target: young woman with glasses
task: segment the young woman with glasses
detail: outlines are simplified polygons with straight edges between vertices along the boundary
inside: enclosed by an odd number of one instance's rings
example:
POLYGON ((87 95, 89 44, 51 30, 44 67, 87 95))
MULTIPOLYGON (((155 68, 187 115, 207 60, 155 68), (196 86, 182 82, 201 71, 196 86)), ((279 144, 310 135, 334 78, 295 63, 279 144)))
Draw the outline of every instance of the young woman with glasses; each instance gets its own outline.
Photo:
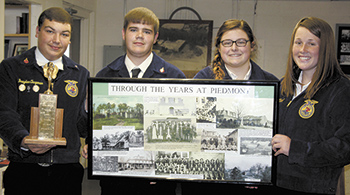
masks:
MULTIPOLYGON (((215 79, 220 80, 224 79, 243 80, 279 80, 274 75, 263 70, 254 62, 250 59, 255 51, 256 43, 251 29, 246 21, 230 19, 224 22, 218 31, 215 42, 216 50, 215 56, 212 64, 198 72, 194 79, 215 79)), ((266 186, 252 186, 236 185, 221 183, 181 183, 182 191, 182 195, 203 194, 216 194, 220 191, 225 192, 231 192, 237 194, 251 195, 260 194, 268 194, 274 187, 266 186)))
POLYGON ((199 79, 216 79, 220 80, 224 79, 243 80, 279 80, 274 75, 263 70, 254 62, 250 59, 255 55, 256 42, 252 30, 246 21, 231 19, 225 21, 218 30, 215 42, 216 50, 212 64, 203 69, 196 74, 194 78, 199 79))

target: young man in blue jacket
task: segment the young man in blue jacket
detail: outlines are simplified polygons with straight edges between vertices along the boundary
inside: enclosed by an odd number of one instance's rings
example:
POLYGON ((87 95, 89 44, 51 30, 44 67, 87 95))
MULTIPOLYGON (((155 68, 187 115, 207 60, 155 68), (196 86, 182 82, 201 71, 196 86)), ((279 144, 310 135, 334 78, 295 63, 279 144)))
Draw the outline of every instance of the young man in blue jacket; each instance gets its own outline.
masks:
POLYGON ((77 64, 66 56, 64 54, 70 42, 72 18, 63 8, 54 7, 46 10, 39 17, 35 35, 38 40, 38 47, 32 48, 21 55, 5 59, 1 62, 0 67, 0 136, 9 148, 8 156, 10 163, 4 174, 5 195, 30 194, 44 195, 49 194, 59 195, 66 194, 81 194, 81 187, 84 171, 82 166, 79 162, 80 154, 80 137, 87 137, 87 115, 85 108, 87 80, 90 72, 82 66, 77 64), (62 135, 66 140, 66 146, 59 146, 47 144, 26 144, 24 141, 29 134, 30 128, 31 107, 38 107, 39 95, 48 89, 49 80, 44 76, 44 68, 51 61, 58 70, 57 76, 52 80, 53 94, 57 94, 57 108, 64 109, 62 135))
POLYGON ((136 78, 186 78, 183 72, 173 65, 167 62, 155 54, 152 50, 153 46, 156 42, 158 37, 159 24, 159 20, 151 10, 142 7, 138 7, 130 11, 124 18, 124 26, 122 32, 122 36, 126 46, 126 54, 118 58, 97 73, 96 77, 132 77, 132 69, 140 69, 140 71, 136 78))
MULTIPOLYGON (((173 65, 165 61, 154 53, 152 49, 158 38, 159 20, 151 10, 143 7, 139 7, 133 9, 127 13, 124 19, 124 26, 122 32, 122 36, 126 46, 126 54, 118 58, 97 73, 96 77, 116 77, 139 78, 186 78, 183 72, 173 65)), ((136 179, 132 180, 117 178, 105 178, 100 180, 101 191, 103 195, 119 193, 117 194, 128 194, 132 195, 145 194, 165 194, 170 195, 175 194, 176 182, 164 181, 151 182, 147 180, 136 179)))

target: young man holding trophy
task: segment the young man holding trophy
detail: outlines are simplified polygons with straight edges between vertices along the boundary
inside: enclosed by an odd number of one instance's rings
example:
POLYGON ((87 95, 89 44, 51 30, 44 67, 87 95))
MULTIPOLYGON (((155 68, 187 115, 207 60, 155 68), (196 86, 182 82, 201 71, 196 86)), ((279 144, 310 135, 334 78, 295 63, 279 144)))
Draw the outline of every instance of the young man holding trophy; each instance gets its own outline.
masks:
POLYGON ((54 7, 46 10, 40 15, 35 35, 38 40, 38 46, 32 48, 21 55, 3 60, 0 65, 0 118, 0 136, 8 146, 9 150, 8 155, 10 163, 4 174, 4 180, 5 194, 81 194, 81 185, 84 171, 79 162, 80 154, 80 137, 87 137, 87 115, 85 108, 87 80, 89 73, 87 69, 68 58, 64 53, 70 43, 72 19, 69 13, 61 8, 54 7))

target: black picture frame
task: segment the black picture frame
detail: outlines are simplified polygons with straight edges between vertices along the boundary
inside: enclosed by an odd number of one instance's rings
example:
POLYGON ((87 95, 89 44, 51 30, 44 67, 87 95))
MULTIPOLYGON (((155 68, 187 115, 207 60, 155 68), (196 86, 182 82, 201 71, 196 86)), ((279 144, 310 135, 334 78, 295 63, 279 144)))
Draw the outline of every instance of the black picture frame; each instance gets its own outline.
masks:
POLYGON ((180 20, 164 19, 160 19, 159 36, 157 42, 153 47, 153 51, 158 55, 168 62, 176 66, 185 73, 187 78, 193 78, 197 72, 205 67, 211 63, 211 55, 213 27, 213 20, 180 20))
POLYGON ((28 44, 15 44, 13 50, 13 55, 11 56, 16 56, 21 54, 28 50, 28 44))
POLYGON ((88 113, 90 122, 88 148, 88 178, 93 179, 98 179, 106 177, 117 177, 133 179, 158 180, 178 180, 188 182, 228 183, 250 185, 271 185, 275 183, 276 161, 271 148, 270 141, 276 131, 277 125, 278 90, 279 86, 278 81, 249 81, 182 79, 140 79, 118 78, 97 78, 91 77, 89 81, 88 113), (200 163, 202 168, 198 168, 200 163))
POLYGON ((336 24, 336 46, 337 58, 340 65, 345 74, 350 74, 350 24, 336 24))

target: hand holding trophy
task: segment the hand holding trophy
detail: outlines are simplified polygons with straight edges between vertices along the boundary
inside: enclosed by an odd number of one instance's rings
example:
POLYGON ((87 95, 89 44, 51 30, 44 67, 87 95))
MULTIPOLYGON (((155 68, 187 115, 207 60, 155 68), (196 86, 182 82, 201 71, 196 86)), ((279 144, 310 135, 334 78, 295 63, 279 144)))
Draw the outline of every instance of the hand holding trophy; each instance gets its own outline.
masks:
POLYGON ((57 94, 53 94, 53 85, 52 80, 56 78, 58 72, 58 68, 52 63, 50 62, 43 67, 44 75, 48 80, 48 90, 43 93, 44 94, 39 94, 39 107, 31 107, 31 114, 30 135, 25 138, 24 143, 27 144, 41 144, 62 145, 66 145, 66 139, 62 137, 63 113, 63 109, 57 109, 57 94))

